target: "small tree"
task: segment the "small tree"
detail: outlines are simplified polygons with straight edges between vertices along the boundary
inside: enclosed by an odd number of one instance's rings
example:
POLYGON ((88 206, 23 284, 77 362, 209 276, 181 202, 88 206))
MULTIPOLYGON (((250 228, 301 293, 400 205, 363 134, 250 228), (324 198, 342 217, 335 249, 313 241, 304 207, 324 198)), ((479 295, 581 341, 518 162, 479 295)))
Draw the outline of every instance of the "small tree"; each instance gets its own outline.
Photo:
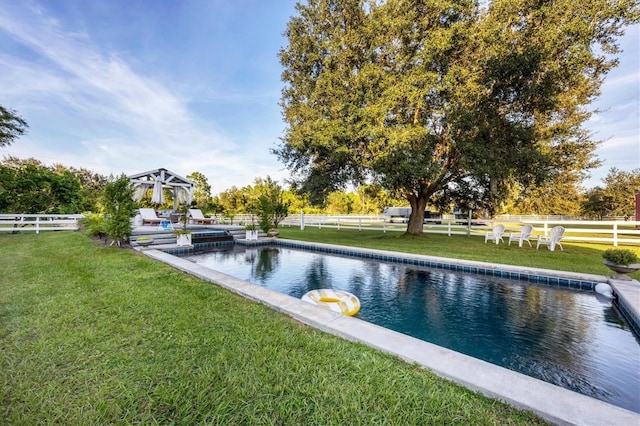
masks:
POLYGON ((606 216, 611 209, 612 201, 602 188, 596 186, 595 188, 588 190, 585 195, 585 200, 582 206, 582 214, 592 217, 594 217, 598 220, 602 220, 603 217, 606 216))
POLYGON ((211 187, 205 175, 197 171, 185 176, 195 184, 193 192, 193 197, 195 204, 200 208, 204 208, 208 210, 210 205, 212 204, 211 187))
POLYGON ((265 233, 273 228, 277 228, 279 224, 288 214, 290 205, 290 201, 284 201, 283 194, 283 189, 268 176, 263 182, 260 182, 260 186, 256 185, 256 188, 260 193, 254 206, 255 211, 259 218, 259 226, 265 233))
POLYGON ((133 186, 127 176, 123 174, 118 178, 106 183, 103 192, 103 206, 105 217, 105 231, 108 238, 112 239, 111 245, 116 244, 120 245, 127 240, 132 231, 131 216, 132 218, 138 205, 133 199, 134 192, 133 186))
POLYGON ((640 168, 629 171, 623 171, 614 167, 609 170, 607 176, 602 180, 605 185, 603 192, 605 196, 610 203, 607 216, 616 216, 633 217, 635 210, 635 194, 640 192, 640 168))
POLYGON ((185 202, 186 203, 180 203, 177 210, 179 219, 179 222, 182 228, 175 230, 175 235, 183 235, 190 234, 192 230, 189 230, 187 226, 189 221, 189 214, 190 204, 185 202))

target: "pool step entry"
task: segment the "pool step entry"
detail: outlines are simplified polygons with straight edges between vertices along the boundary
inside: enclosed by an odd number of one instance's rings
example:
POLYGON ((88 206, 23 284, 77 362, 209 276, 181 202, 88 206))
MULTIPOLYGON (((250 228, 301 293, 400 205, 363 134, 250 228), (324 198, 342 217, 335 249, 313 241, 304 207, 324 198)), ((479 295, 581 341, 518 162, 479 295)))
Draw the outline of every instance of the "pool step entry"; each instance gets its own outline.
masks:
MULTIPOLYGON (((133 233, 130 238, 130 242, 133 247, 148 247, 157 248, 169 246, 175 246, 177 238, 172 231, 162 231, 158 230, 153 232, 133 233), (149 244, 148 240, 152 240, 149 244)), ((192 230, 192 245, 209 243, 230 242, 234 241, 234 236, 229 232, 225 230, 208 230, 204 231, 192 230)))
MULTIPOLYGON (((246 230, 243 228, 239 229, 235 229, 229 230, 229 233, 233 236, 235 240, 245 240, 246 238, 246 230)), ((268 236, 262 230, 258 230, 258 238, 260 239, 265 238, 268 236)))

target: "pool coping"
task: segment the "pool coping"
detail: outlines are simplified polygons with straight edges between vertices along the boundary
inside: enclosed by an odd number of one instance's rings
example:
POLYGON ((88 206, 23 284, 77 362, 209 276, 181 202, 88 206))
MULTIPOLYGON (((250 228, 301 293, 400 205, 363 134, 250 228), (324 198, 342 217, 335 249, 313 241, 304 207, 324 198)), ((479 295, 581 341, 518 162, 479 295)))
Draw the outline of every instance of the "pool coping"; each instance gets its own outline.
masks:
MULTIPOLYGON (((358 319, 323 309, 294 298, 158 250, 143 250, 147 256, 222 287, 251 300, 264 304, 300 322, 351 341, 359 342, 393 355, 412 363, 416 363, 442 377, 449 379, 470 389, 500 400, 522 409, 530 410, 542 418, 556 424, 579 425, 617 425, 640 424, 640 415, 631 411, 489 363, 358 319)), ((618 285, 605 277, 587 274, 577 274, 532 268, 522 268, 506 265, 467 261, 385 251, 278 239, 280 245, 294 245, 330 250, 341 249, 366 255, 394 257, 423 260, 437 260, 460 266, 480 266, 489 270, 505 270, 529 274, 547 274, 556 273, 562 278, 603 282, 618 285)))

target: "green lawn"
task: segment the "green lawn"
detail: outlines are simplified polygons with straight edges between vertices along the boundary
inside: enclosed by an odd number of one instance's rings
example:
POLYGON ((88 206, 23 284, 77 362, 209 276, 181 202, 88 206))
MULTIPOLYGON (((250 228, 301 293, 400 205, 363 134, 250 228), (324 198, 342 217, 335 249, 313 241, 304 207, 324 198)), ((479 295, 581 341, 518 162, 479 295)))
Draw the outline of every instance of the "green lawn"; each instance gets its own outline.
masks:
MULTIPOLYGON (((99 248, 81 234, 72 232, 52 232, 39 234, 0 235, 0 424, 14 425, 59 424, 70 425, 139 424, 325 425, 528 424, 542 424, 536 417, 457 386, 422 369, 365 346, 340 339, 295 322, 284 315, 154 261, 135 251, 113 248, 99 248)), ((416 244, 413 240, 390 239, 386 248, 403 243, 416 244)), ((289 238, 295 232, 283 231, 289 238)))
MULTIPOLYGON (((521 249, 515 242, 510 245, 504 244, 484 243, 484 237, 470 237, 459 235, 426 234, 422 236, 409 236, 398 232, 364 231, 341 229, 321 229, 308 227, 303 231, 293 227, 281 227, 279 237, 284 238, 377 249, 487 262, 601 275, 611 275, 612 273, 603 263, 602 252, 609 248, 614 248, 610 245, 589 243, 562 242, 563 252, 558 247, 553 253, 545 246, 536 251, 535 240, 532 238, 532 248, 525 243, 521 249)), ((628 248, 640 255, 640 246, 620 246, 617 248, 628 248)), ((630 275, 640 280, 640 271, 630 275)))

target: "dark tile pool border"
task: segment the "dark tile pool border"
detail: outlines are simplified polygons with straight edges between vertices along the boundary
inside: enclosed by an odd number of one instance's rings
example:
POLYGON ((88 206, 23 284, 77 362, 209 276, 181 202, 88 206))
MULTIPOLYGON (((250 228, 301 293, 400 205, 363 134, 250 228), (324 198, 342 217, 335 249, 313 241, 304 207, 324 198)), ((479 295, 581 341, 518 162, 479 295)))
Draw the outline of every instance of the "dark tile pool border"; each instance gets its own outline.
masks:
POLYGON ((164 253, 175 255, 190 255, 209 248, 221 247, 222 246, 236 245, 238 241, 219 241, 217 242, 213 242, 195 243, 191 246, 181 247, 176 247, 161 249, 164 253))
POLYGON ((624 319, 636 335, 640 338, 640 316, 636 310, 632 308, 631 304, 627 304, 627 301, 625 297, 616 297, 613 304, 620 314, 624 319))
POLYGON ((488 264, 477 262, 468 262, 422 255, 395 253, 359 248, 349 248, 342 246, 333 246, 325 244, 312 243, 289 240, 276 239, 254 242, 238 241, 237 244, 245 246, 266 246, 271 245, 315 251, 382 261, 386 262, 411 265, 460 272, 517 280, 553 287, 561 287, 584 291, 595 291, 595 287, 598 283, 606 282, 606 279, 601 279, 597 276, 590 276, 586 278, 561 277, 551 273, 547 274, 531 271, 524 271, 519 268, 515 270, 506 265, 488 264))

